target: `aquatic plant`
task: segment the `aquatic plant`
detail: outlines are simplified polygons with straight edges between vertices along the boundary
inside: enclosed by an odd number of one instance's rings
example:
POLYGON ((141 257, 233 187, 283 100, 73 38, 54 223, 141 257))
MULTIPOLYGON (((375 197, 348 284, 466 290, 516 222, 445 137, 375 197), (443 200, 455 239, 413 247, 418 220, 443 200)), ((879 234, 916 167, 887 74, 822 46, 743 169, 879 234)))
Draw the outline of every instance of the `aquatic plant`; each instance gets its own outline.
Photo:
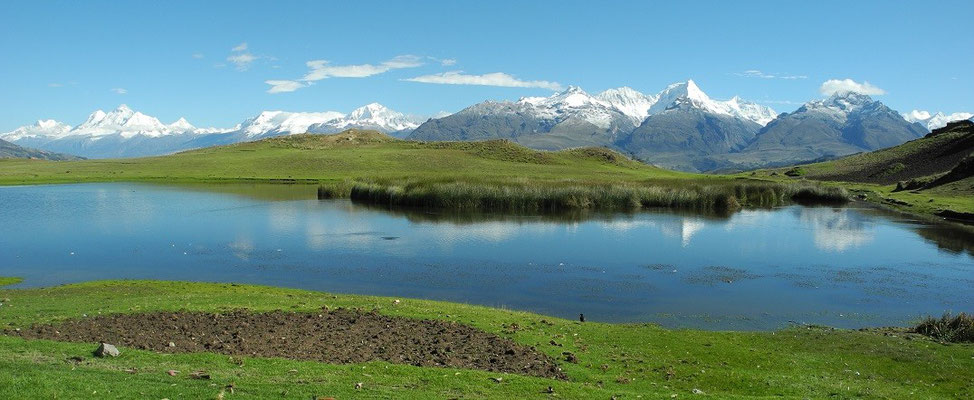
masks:
MULTIPOLYGON (((475 184, 463 182, 410 182, 387 184, 359 182, 351 185, 349 196, 353 201, 389 207, 408 207, 478 211, 527 212, 557 212, 569 210, 604 210, 627 211, 649 208, 666 208, 725 213, 737 210, 745 206, 768 207, 784 204, 790 201, 801 201, 805 203, 834 203, 848 201, 848 193, 838 188, 820 187, 807 184, 783 184, 759 182, 733 185, 675 185, 671 186, 623 184, 580 185, 576 184, 560 185, 502 184, 475 184)), ((331 198, 337 191, 321 188, 319 198, 331 198)))

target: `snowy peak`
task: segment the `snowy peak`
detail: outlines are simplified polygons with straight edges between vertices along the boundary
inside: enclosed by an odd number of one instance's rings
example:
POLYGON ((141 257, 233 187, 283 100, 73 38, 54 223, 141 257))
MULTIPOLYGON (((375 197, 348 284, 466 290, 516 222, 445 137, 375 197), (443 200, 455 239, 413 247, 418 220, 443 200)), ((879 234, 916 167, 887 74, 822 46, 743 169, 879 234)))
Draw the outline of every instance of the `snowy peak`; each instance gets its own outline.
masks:
POLYGON ((361 119, 378 118, 385 115, 388 115, 395 112, 390 110, 386 107, 378 103, 374 102, 355 109, 349 114, 349 118, 354 119, 361 119))
POLYGON ((181 117, 180 119, 172 123, 167 126, 170 131, 175 132, 188 132, 195 131, 196 127, 191 124, 186 119, 181 117))
POLYGON ((657 102, 657 97, 644 94, 628 87, 621 87, 614 89, 609 89, 598 94, 596 98, 611 105, 626 115, 633 119, 636 124, 640 123, 648 117, 650 108, 657 102))
POLYGON ((634 127, 641 121, 630 116, 608 101, 592 96, 577 86, 570 86, 565 90, 548 97, 525 97, 513 104, 513 110, 526 113, 539 118, 560 122, 572 118, 586 121, 602 129, 608 129, 620 123, 634 127))
POLYGON ((688 107, 702 110, 710 113, 730 116, 753 122, 763 126, 767 124, 775 118, 777 114, 772 108, 743 100, 736 96, 728 101, 713 100, 704 92, 697 85, 692 79, 687 81, 671 84, 656 96, 656 102, 649 110, 650 115, 658 114, 673 109, 688 107))
POLYGON ((912 123, 919 123, 931 131, 945 126, 950 122, 961 120, 970 119, 974 114, 965 112, 957 112, 950 114, 946 114, 942 112, 937 112, 932 114, 928 111, 914 110, 908 113, 902 114, 905 120, 912 123))
POLYGON ((101 110, 97 110, 89 115, 83 123, 73 128, 69 125, 52 120, 39 121, 33 125, 21 127, 14 131, 3 135, 11 140, 16 140, 29 137, 55 140, 67 137, 81 137, 98 138, 110 135, 119 135, 123 138, 129 138, 139 135, 151 137, 159 137, 174 134, 191 133, 202 134, 222 131, 215 129, 198 129, 183 118, 169 125, 163 124, 156 118, 131 109, 126 105, 122 104, 115 109, 107 113, 101 110))
POLYGON ((696 84, 692 79, 687 81, 675 83, 668 86, 657 95, 657 102, 650 111, 650 115, 662 112, 677 105, 684 104, 689 104, 697 108, 706 108, 712 101, 696 84))
POLYGON ((840 92, 832 95, 824 99, 810 101, 801 106, 795 113, 814 113, 826 116, 840 122, 845 122, 848 118, 850 114, 858 113, 871 108, 886 108, 881 103, 873 100, 867 95, 851 92, 840 92))
POLYGON ((352 111, 348 116, 329 121, 314 124, 308 127, 308 131, 314 133, 333 133, 352 128, 377 130, 386 133, 409 131, 416 128, 419 124, 412 120, 404 114, 390 109, 378 103, 371 103, 352 111))
POLYGON ((34 124, 20 127, 13 131, 0 134, 0 138, 10 141, 33 137, 63 137, 71 130, 71 126, 55 120, 49 119, 47 120, 39 120, 34 124))
POLYGON ((108 113, 98 110, 91 114, 85 122, 72 130, 71 135, 80 135, 101 136, 119 133, 123 136, 133 136, 137 134, 143 134, 149 136, 161 136, 169 133, 168 127, 155 118, 132 110, 123 104, 108 113))
POLYGON ((520 99, 517 103, 523 105, 529 105, 546 108, 578 108, 593 104, 601 104, 599 100, 591 96, 579 87, 575 86, 570 86, 565 90, 548 97, 525 97, 520 99))
POLYGON ((255 117, 245 120, 241 125, 239 131, 248 137, 255 137, 270 134, 291 134, 308 132, 308 128, 312 125, 343 118, 344 114, 335 111, 315 112, 296 112, 274 111, 264 111, 255 117))

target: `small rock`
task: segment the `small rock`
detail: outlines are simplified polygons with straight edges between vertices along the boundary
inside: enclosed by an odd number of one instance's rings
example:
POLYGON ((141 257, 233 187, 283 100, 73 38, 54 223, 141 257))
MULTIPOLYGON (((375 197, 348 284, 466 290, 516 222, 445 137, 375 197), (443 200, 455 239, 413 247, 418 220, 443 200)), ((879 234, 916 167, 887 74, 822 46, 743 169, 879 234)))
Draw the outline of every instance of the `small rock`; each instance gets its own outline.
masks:
POLYGON ((95 350, 94 355, 98 357, 116 357, 120 355, 120 351, 114 346, 110 344, 104 343, 100 343, 99 347, 95 350))
POLYGON ((204 371, 200 370, 199 371, 195 371, 188 376, 193 379, 208 380, 212 377, 204 371))
POLYGON ((395 305, 396 305, 400 304, 400 300, 399 299, 395 299, 393 303, 395 305))
POLYGON ((176 346, 174 342, 171 341, 168 343, 168 347, 174 347, 176 346))
POLYGON ((542 392, 548 394, 553 394, 554 392, 554 390, 552 386, 549 386, 542 392))
POLYGON ((355 389, 358 390, 362 389, 363 387, 363 383, 361 382, 355 384, 355 389))
POLYGON ((499 377, 491 377, 493 378, 489 378, 496 383, 501 383, 503 380, 503 378, 499 377))
POLYGON ((695 388, 693 390, 692 388, 692 393, 696 395, 701 395, 705 394, 702 390, 695 388))

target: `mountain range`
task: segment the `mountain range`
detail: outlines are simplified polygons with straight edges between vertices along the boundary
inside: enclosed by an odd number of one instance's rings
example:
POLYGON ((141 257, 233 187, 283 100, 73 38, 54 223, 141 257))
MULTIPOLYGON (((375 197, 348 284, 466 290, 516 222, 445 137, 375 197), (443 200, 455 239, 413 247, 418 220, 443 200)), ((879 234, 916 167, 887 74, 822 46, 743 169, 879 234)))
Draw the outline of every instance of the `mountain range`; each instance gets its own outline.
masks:
POLYGON ((627 153, 641 160, 667 168, 691 171, 730 171, 815 161, 893 146, 917 138, 953 120, 971 118, 971 113, 942 114, 916 110, 902 115, 865 95, 849 92, 807 102, 793 112, 780 114, 771 108, 736 97, 726 100, 712 99, 692 80, 672 84, 655 94, 644 94, 625 86, 592 95, 575 86, 547 97, 525 97, 515 101, 486 101, 445 116, 429 119, 421 124, 404 115, 373 102, 346 114, 332 111, 318 112, 264 111, 231 128, 198 128, 181 118, 170 125, 122 105, 110 112, 94 111, 83 124, 73 126, 47 119, 0 135, 2 139, 24 146, 93 158, 128 157, 165 154, 190 149, 296 133, 335 133, 350 128, 375 130, 418 141, 508 139, 533 148, 550 150, 584 146, 604 146, 627 153))
POLYGON ((927 111, 918 110, 914 110, 903 114, 904 119, 910 122, 916 122, 921 124, 931 131, 945 127, 949 122, 961 120, 968 120, 974 117, 974 114, 965 112, 957 112, 950 114, 946 114, 942 112, 931 113, 927 111))
POLYGON ((629 88, 611 89, 593 96, 574 86, 547 98, 523 98, 515 102, 485 102, 467 108, 453 115, 427 121, 413 131, 409 138, 421 140, 474 140, 504 138, 538 149, 555 149, 579 146, 604 146, 628 153, 639 159, 667 168, 691 171, 738 170, 819 160, 892 146, 920 137, 927 132, 926 126, 906 120, 903 116, 865 95, 848 92, 808 102, 792 113, 777 114, 773 109, 735 97, 724 101, 711 99, 692 80, 670 85, 656 95, 645 95, 629 88))
POLYGON ((378 130, 396 136, 403 136, 418 125, 403 114, 388 109, 376 102, 356 109, 347 115, 334 111, 308 112, 265 111, 231 128, 197 128, 183 117, 170 124, 165 124, 155 118, 133 110, 124 104, 109 112, 98 110, 90 114, 84 122, 74 127, 56 120, 41 120, 10 132, 0 134, 0 138, 18 145, 93 158, 139 157, 166 154, 184 150, 265 138, 280 135, 296 133, 334 133, 353 128, 378 130))

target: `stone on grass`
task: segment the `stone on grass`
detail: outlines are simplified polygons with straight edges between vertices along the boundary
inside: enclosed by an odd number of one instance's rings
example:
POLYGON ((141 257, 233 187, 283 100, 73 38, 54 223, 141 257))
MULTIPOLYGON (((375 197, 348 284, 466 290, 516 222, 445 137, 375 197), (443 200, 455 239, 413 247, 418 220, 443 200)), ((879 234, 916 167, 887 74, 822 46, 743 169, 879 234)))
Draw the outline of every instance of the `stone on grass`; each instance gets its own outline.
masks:
POLYGON ((110 344, 106 343, 100 343, 99 347, 95 350, 94 355, 98 357, 116 357, 120 355, 120 351, 114 346, 110 344))

